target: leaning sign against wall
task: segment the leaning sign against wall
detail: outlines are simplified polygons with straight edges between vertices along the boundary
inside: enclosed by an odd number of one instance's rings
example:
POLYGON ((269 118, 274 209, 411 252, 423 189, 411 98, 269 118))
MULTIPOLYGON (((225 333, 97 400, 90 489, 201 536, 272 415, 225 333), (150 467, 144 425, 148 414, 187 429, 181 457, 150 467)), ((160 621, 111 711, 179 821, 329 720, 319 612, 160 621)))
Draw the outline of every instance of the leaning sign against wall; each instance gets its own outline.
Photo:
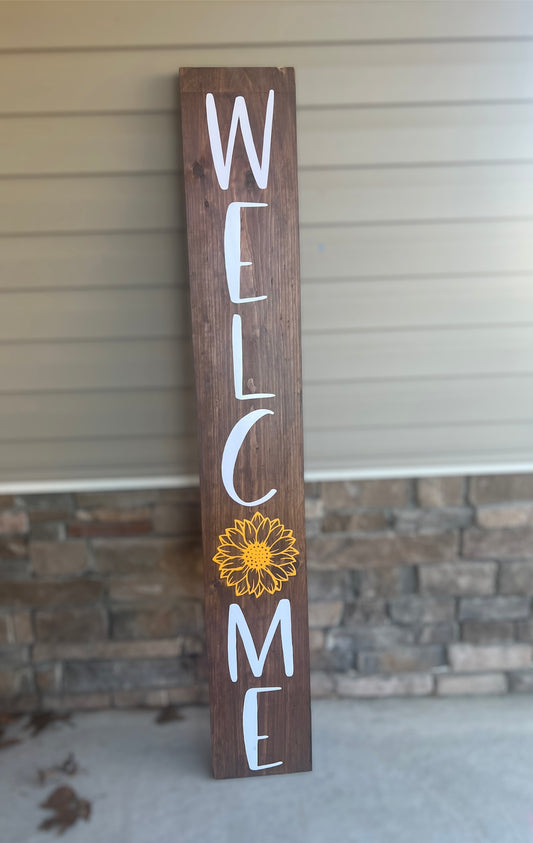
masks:
POLYGON ((206 613, 214 769, 217 778, 310 770, 309 658, 308 651, 302 438, 298 216, 294 73, 290 68, 244 69, 187 69, 180 70, 181 101, 191 298, 199 428, 206 613))

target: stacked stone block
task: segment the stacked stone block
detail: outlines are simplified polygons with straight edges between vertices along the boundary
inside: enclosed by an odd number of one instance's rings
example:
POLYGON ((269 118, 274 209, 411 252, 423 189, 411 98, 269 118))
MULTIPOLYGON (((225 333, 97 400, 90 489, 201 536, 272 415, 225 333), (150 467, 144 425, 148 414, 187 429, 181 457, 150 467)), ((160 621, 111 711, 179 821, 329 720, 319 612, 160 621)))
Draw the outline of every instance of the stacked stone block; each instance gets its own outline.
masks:
MULTIPOLYGON (((353 696, 488 694, 533 692, 533 475, 500 475, 466 478, 391 479, 307 484, 306 497, 312 686, 315 696, 353 696)), ((0 699, 3 707, 25 709, 152 705, 206 701, 202 606, 202 570, 198 490, 143 490, 137 491, 0 497, 0 699)))
POLYGON ((308 551, 312 661, 315 694, 363 697, 398 695, 442 695, 533 691, 532 649, 533 625, 531 618, 533 587, 533 476, 527 475, 464 478, 455 477, 332 483, 309 489, 313 497, 309 510, 313 515, 308 551))
POLYGON ((202 565, 199 535, 199 499, 198 490, 147 490, 131 492, 43 495, 3 498, 0 520, 0 695, 4 707, 94 707, 146 705, 204 701, 205 690, 202 600, 202 565))

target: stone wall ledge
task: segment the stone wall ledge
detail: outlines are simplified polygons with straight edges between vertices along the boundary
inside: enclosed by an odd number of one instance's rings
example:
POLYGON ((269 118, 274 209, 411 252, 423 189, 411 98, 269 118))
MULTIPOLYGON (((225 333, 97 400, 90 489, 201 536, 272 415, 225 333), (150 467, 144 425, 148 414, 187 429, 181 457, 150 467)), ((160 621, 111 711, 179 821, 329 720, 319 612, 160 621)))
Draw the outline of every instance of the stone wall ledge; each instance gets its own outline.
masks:
MULTIPOLYGON (((452 696, 462 694, 533 693, 533 473, 476 477, 432 477, 307 483, 306 490, 312 686, 314 697, 452 696)), ((0 496, 0 704, 8 709, 154 706, 206 701, 206 676, 202 616, 203 582, 198 489, 148 489, 132 491, 0 496)))

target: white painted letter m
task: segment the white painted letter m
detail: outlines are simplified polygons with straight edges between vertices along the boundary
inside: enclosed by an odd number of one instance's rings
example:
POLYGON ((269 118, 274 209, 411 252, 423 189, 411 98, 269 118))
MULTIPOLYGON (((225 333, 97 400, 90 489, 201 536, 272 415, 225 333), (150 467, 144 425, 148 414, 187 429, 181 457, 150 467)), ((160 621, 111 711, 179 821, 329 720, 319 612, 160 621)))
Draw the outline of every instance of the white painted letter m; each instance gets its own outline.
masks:
POLYGON ((279 602, 269 627, 261 652, 258 656, 249 628, 243 613, 238 604, 231 604, 229 608, 227 641, 229 673, 232 681, 236 682, 238 677, 237 662, 237 628, 239 632, 252 673, 256 677, 261 677, 269 650, 278 625, 280 627, 285 676, 292 676, 294 671, 292 633, 290 603, 288 599, 283 599, 279 602))

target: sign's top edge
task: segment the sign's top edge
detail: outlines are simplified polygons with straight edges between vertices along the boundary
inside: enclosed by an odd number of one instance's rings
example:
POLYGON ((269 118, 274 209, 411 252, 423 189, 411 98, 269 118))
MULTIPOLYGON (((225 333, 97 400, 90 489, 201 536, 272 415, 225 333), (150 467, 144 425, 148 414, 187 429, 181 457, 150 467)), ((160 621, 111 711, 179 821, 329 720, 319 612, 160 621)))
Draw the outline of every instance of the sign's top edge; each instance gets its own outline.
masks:
POLYGON ((202 93, 214 88, 219 93, 239 91, 240 93, 255 92, 267 90, 274 87, 277 91, 292 91, 294 87, 294 67, 179 67, 179 80, 181 93, 202 93))

